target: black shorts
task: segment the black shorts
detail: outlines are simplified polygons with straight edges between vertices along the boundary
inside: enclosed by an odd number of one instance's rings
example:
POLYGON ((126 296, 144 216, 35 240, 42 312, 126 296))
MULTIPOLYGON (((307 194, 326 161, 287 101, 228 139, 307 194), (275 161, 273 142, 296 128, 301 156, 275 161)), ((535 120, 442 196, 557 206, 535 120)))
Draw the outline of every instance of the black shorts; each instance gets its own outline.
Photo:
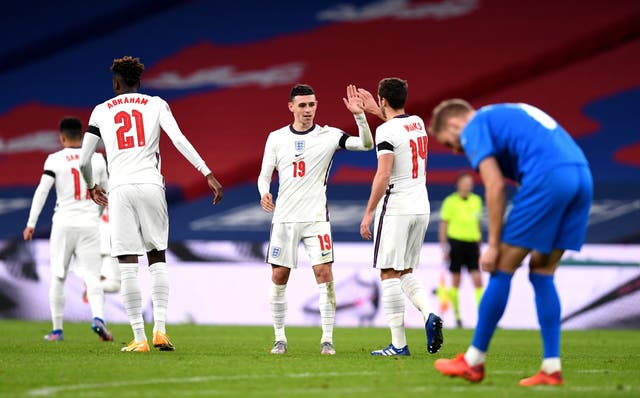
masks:
POLYGON ((449 258, 450 256, 450 265, 449 270, 454 273, 460 273, 463 266, 466 266, 469 271, 478 270, 479 268, 479 261, 480 251, 478 242, 467 242, 449 238, 448 240, 450 247, 449 258))

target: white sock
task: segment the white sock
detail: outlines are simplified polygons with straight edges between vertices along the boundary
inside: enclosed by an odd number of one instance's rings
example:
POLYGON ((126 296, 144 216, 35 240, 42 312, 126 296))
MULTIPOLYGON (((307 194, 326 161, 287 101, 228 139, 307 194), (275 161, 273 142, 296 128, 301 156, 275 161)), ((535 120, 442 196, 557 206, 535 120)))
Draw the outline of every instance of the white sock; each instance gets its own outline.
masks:
POLYGON ((418 310, 423 314, 425 323, 429 315, 433 310, 427 294, 421 282, 412 273, 408 273, 401 276, 400 278, 402 290, 418 310))
POLYGON ((469 347, 465 354, 465 360, 469 366, 475 366, 484 363, 486 359, 486 352, 481 351, 473 346, 469 346, 469 347))
POLYGON ((159 331, 166 334, 166 323, 169 294, 169 279, 168 275, 167 264, 163 262, 158 262, 148 266, 151 274, 151 296, 153 305, 154 325, 154 331, 159 331))
POLYGON ((332 343, 332 337, 335 319, 336 301, 334 282, 330 281, 331 282, 322 283, 318 284, 320 292, 319 301, 319 306, 321 318, 322 334, 321 343, 326 342, 332 343))
POLYGON ((51 280, 49 294, 50 308, 52 320, 53 330, 63 329, 63 314, 65 303, 64 280, 56 277, 52 275, 51 280))
POLYGON ((105 293, 111 293, 118 292, 121 286, 120 271, 118 260, 114 258, 109 256, 102 256, 102 267, 101 274, 106 278, 100 282, 105 293))
POLYGON ((120 263, 122 283, 121 292, 124 307, 134 334, 134 338, 137 343, 146 339, 144 328, 144 322, 142 314, 142 300, 141 293, 138 281, 138 263, 120 263))
POLYGON ((561 362, 559 357, 554 357, 552 358, 544 358, 542 364, 541 369, 544 373, 549 374, 555 373, 556 372, 561 371, 561 362))
POLYGON ((104 293, 101 286, 98 273, 96 272, 87 272, 84 279, 86 285, 88 302, 91 309, 92 315, 94 318, 96 317, 104 320, 104 293))
POLYGON ((275 335, 275 341, 287 341, 285 333, 285 317, 287 309, 286 290, 286 285, 277 285, 273 283, 272 284, 270 299, 270 303, 275 335))
POLYGON ((402 348, 407 346, 404 325, 404 315, 405 307, 404 296, 402 291, 400 279, 398 278, 389 278, 381 282, 382 286, 382 304, 385 317, 390 327, 392 338, 392 344, 397 348, 402 348))

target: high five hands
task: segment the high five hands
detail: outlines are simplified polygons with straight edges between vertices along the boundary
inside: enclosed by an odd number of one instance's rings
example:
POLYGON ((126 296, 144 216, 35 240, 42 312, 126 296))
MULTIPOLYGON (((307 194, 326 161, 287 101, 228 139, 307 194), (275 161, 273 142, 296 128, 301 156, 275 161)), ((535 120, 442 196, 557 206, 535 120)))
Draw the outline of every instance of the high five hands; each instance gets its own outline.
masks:
POLYGON ((365 108, 364 101, 359 92, 357 87, 351 84, 347 86, 347 98, 343 98, 343 101, 347 109, 354 114, 360 114, 365 112, 365 108))

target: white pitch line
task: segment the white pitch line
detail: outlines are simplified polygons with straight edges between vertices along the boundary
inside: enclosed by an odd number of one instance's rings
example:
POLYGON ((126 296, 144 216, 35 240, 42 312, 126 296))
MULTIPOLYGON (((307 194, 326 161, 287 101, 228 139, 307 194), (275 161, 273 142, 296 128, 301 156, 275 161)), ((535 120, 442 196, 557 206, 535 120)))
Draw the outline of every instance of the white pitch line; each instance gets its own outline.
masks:
MULTIPOLYGON (((52 396, 62 392, 123 387, 138 385, 185 383, 196 383, 214 381, 252 380, 279 377, 298 379, 320 377, 339 377, 370 376, 379 374, 380 372, 364 371, 360 372, 293 373, 284 375, 272 374, 250 375, 217 375, 188 377, 119 381, 52 386, 29 390, 26 395, 33 396, 52 396)), ((627 391, 640 391, 640 387, 632 385, 612 386, 584 386, 567 384, 561 387, 537 386, 531 389, 541 393, 555 393, 559 389, 563 391, 584 392, 627 391)), ((407 393, 422 393, 446 389, 452 392, 481 391, 492 391, 501 389, 505 387, 485 385, 464 385, 447 387, 428 385, 408 388, 403 391, 407 393)), ((378 388, 358 387, 344 388, 317 389, 311 388, 302 390, 292 389, 277 390, 282 395, 288 395, 304 392, 308 394, 324 394, 328 391, 341 393, 345 395, 378 391, 378 388)), ((194 395, 203 395, 204 390, 210 395, 229 395, 235 393, 230 390, 209 389, 197 391, 182 391, 181 394, 194 395)), ((260 395, 268 392, 264 391, 253 391, 253 395, 260 395)), ((590 370, 586 369, 584 373, 600 370, 594 369, 590 370)), ((502 371, 499 373, 513 373, 508 371, 502 371)), ((268 394, 273 394, 274 390, 269 390, 268 394)))
POLYGON ((194 383, 212 381, 229 381, 238 380, 261 379, 275 377, 301 378, 324 377, 363 376, 368 376, 378 374, 377 372, 347 372, 341 373, 337 372, 315 373, 295 373, 284 375, 273 374, 253 375, 236 375, 222 376, 218 375, 189 377, 181 378, 170 378, 118 381, 95 383, 85 383, 43 387, 30 390, 26 393, 30 396, 50 396, 65 391, 75 391, 99 388, 103 389, 105 388, 124 387, 138 385, 163 384, 184 383, 194 383))
POLYGON ((597 374, 600 373, 615 373, 615 370, 609 369, 577 369, 579 370, 574 370, 575 373, 597 374))

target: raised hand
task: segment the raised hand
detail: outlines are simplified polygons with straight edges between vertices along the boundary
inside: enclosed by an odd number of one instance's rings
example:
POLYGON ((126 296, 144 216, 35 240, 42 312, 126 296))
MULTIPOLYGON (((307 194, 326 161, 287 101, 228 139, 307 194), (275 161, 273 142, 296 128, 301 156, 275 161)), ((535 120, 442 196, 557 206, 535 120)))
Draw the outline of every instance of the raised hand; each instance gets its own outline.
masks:
POLYGON ((364 113, 365 109, 363 101, 358 92, 358 90, 355 85, 347 85, 347 98, 343 98, 343 101, 348 110, 354 114, 364 113))
POLYGON ((365 113, 366 112, 377 116, 383 120, 385 120, 379 107, 378 103, 370 92, 362 88, 357 88, 358 95, 363 103, 365 113))

